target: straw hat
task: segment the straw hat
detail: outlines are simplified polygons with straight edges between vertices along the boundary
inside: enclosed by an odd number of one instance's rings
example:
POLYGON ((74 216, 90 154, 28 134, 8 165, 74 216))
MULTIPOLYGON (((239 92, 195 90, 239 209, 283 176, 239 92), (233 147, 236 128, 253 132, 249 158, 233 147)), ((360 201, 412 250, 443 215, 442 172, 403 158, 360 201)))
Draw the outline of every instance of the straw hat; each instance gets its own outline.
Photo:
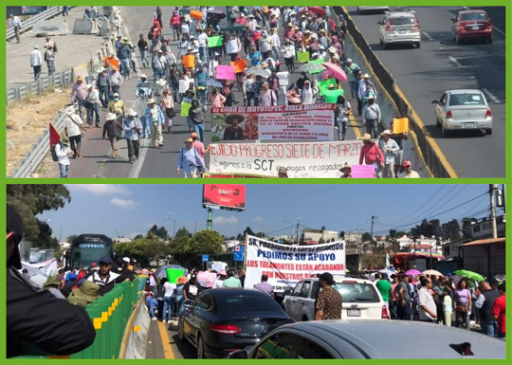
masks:
POLYGON ((106 71, 106 69, 102 67, 100 67, 97 71, 97 73, 101 73, 105 71, 106 71))
POLYGON ((84 79, 83 75, 78 75, 77 77, 77 81, 83 81, 84 79))
POLYGON ((132 116, 133 117, 137 116, 137 112, 136 112, 132 109, 128 109, 127 114, 128 116, 132 116))
POLYGON ((75 114, 76 110, 74 106, 69 106, 69 107, 65 109, 64 113, 68 115, 72 115, 75 114))
POLYGON ((142 79, 143 78, 147 78, 149 77, 145 74, 142 74, 138 77, 142 79))
POLYGON ((347 169, 351 170, 351 165, 347 163, 343 164, 345 165, 338 171, 345 172, 343 171, 347 169))
POLYGON ((372 139, 371 135, 369 133, 365 133, 362 137, 358 137, 357 139, 363 141, 371 142, 374 143, 374 141, 372 139))
POLYGON ((116 119, 117 118, 116 114, 112 113, 108 113, 106 117, 106 121, 112 121, 116 119))
POLYGON ((164 79, 160 79, 156 82, 157 84, 158 85, 162 87, 166 85, 166 81, 164 79))
POLYGON ((69 146, 70 144, 70 142, 68 138, 66 137, 62 137, 60 141, 61 144, 65 146, 69 146))
POLYGON ((391 131, 389 130, 384 130, 382 133, 382 135, 392 135, 391 131))
POLYGON ((152 98, 148 100, 147 103, 148 104, 155 104, 156 103, 154 98, 152 98))
POLYGON ((183 142, 185 143, 194 143, 194 140, 192 138, 188 138, 188 139, 183 142))

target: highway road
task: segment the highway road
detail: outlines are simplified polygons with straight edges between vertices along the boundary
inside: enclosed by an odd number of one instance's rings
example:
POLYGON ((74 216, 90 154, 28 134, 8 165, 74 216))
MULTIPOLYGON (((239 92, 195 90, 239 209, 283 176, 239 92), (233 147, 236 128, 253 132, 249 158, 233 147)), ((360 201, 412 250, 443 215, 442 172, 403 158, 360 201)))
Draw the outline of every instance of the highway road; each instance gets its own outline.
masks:
POLYGON ((459 177, 505 177, 506 171, 506 58, 505 23, 506 13, 504 7, 486 7, 495 27, 493 44, 475 43, 456 45, 451 36, 451 19, 464 7, 411 7, 415 10, 422 32, 422 44, 420 49, 414 49, 408 46, 396 46, 384 51, 379 43, 378 22, 382 20, 382 14, 357 15, 356 7, 347 7, 356 25, 371 45, 374 52, 393 75, 396 82, 410 102, 456 172, 459 177), (450 138, 445 138, 436 126, 434 107, 431 102, 439 99, 447 89, 474 88, 482 89, 488 96, 494 119, 493 135, 488 136, 475 132, 464 133, 450 138))
MULTIPOLYGON (((189 133, 185 118, 178 116, 172 120, 174 124, 172 134, 164 134, 164 147, 160 149, 149 147, 149 140, 143 140, 141 144, 141 159, 131 166, 127 161, 127 148, 124 139, 119 142, 118 159, 106 157, 111 154, 109 142, 101 138, 101 129, 91 129, 86 132, 85 139, 82 148, 82 159, 71 160, 71 165, 69 177, 86 177, 109 178, 119 177, 144 178, 176 178, 176 168, 177 160, 185 139, 189 137, 189 133)), ((121 7, 122 16, 130 34, 132 41, 136 42, 139 34, 147 35, 152 22, 155 6, 141 6, 139 7, 121 7)), ((121 88, 121 98, 128 107, 133 107, 135 103, 135 88, 137 75, 133 73, 134 79, 126 81, 121 88)), ((172 32, 169 27, 169 20, 175 7, 167 6, 162 6, 163 34, 172 39, 172 32)), ((347 140, 353 140, 363 132, 361 118, 356 116, 349 127, 347 133, 347 140)), ((206 122, 205 145, 210 144, 210 117, 209 112, 205 118, 206 122)), ((177 42, 171 42, 171 48, 174 54, 178 57, 177 42)), ((149 77, 153 76, 151 68, 139 70, 139 74, 146 73, 149 77)), ((290 83, 296 82, 299 74, 290 75, 290 83)), ((242 95, 234 88, 236 99, 242 102, 242 95)), ((58 177, 58 165, 53 172, 53 177, 58 177)), ((135 58, 137 63, 141 65, 138 53, 135 58)), ((229 60, 225 58, 222 63, 226 64, 229 60)), ((284 69, 284 59, 281 57, 281 62, 284 69)), ((102 113, 102 120, 104 120, 106 113, 102 113)), ((220 26, 224 26, 228 23, 224 21, 220 26)), ((207 166, 209 161, 208 154, 206 160, 207 166)), ((344 89, 348 90, 348 85, 344 85, 344 89)), ((296 64, 297 69, 300 64, 296 64)))

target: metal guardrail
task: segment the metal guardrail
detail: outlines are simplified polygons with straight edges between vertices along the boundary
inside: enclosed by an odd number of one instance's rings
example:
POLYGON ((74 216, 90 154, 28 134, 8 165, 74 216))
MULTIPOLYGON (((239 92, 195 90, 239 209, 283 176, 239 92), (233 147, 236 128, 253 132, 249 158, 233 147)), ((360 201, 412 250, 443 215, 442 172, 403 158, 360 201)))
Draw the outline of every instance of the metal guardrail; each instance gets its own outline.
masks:
MULTIPOLYGON (((58 15, 62 12, 62 7, 54 6, 36 15, 31 17, 27 20, 22 23, 22 27, 19 33, 23 33, 31 29, 38 21, 42 20, 46 20, 54 17, 58 15)), ((6 40, 8 41, 16 37, 13 27, 6 31, 6 40)))
POLYGON ((57 73, 53 75, 41 78, 37 81, 33 82, 17 87, 7 90, 6 95, 6 105, 15 101, 19 101, 30 95, 42 94, 49 89, 71 85, 74 81, 74 74, 72 69, 57 73))

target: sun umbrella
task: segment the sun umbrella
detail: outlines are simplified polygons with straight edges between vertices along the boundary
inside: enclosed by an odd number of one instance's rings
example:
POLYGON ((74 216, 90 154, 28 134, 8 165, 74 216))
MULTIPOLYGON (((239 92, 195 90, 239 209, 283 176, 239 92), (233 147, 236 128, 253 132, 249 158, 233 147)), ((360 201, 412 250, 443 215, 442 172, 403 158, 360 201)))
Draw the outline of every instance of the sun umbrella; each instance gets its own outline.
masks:
POLYGON ((322 64, 318 63, 312 63, 310 62, 299 67, 296 71, 301 72, 316 72, 324 70, 325 68, 322 64))
POLYGON ((218 18, 223 19, 227 16, 226 15, 223 10, 210 10, 206 13, 209 15, 214 16, 218 18))
POLYGON ((326 62, 322 64, 325 68, 326 68, 328 73, 336 79, 341 81, 344 82, 348 82, 348 80, 345 71, 339 66, 330 62, 326 62))
POLYGON ((316 14, 312 11, 310 11, 306 9, 303 9, 299 11, 298 15, 301 16, 303 14, 304 14, 309 17, 312 17, 316 14))
POLYGON ((231 32, 235 32, 242 31, 245 29, 245 26, 240 24, 236 24, 234 25, 228 26, 221 29, 221 31, 231 32))
POLYGON ((415 269, 411 269, 407 271, 406 270, 405 275, 409 275, 416 276, 421 274, 421 272, 419 270, 415 269))
POLYGON ((383 269, 377 272, 382 273, 384 273, 388 275, 389 276, 394 275, 392 274, 396 274, 397 273, 388 269, 383 269))
POLYGON ((267 77, 271 75, 271 72, 268 70, 258 66, 254 66, 252 67, 246 68, 244 71, 245 74, 251 74, 255 76, 267 77))
POLYGON ((479 274, 471 271, 465 270, 458 270, 453 273, 464 278, 468 278, 475 281, 480 282, 485 281, 485 278, 479 274))
POLYGON ((309 12, 313 12, 314 13, 322 16, 326 16, 326 14, 327 14, 325 9, 321 7, 313 6, 309 6, 308 9, 309 12))
POLYGON ((422 272, 423 275, 432 275, 443 276, 443 274, 436 270, 427 270, 422 272))
POLYGON ((207 78, 206 82, 205 82, 207 86, 217 87, 221 88, 223 87, 222 83, 215 79, 209 78, 208 80, 207 78))

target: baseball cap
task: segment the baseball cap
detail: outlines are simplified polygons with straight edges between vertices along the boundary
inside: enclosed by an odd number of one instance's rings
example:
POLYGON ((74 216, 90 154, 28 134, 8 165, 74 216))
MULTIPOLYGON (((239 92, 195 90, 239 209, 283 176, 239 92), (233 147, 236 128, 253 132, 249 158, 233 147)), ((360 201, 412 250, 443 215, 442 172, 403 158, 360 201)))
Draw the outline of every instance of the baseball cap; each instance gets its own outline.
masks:
POLYGON ((112 259, 110 257, 106 256, 102 257, 99 261, 100 264, 104 263, 107 264, 112 264, 112 259))
POLYGON ((412 165, 412 163, 410 161, 406 160, 405 162, 404 160, 403 166, 406 167, 411 167, 412 165))
POLYGON ((125 262, 130 263, 130 258, 126 257, 124 257, 123 260, 125 262))
POLYGON ((8 266, 13 266, 18 269, 22 269, 20 253, 18 247, 22 239, 24 230, 23 221, 21 217, 17 211, 11 206, 7 204, 7 215, 6 230, 10 233, 14 233, 12 238, 15 240, 16 250, 13 254, 8 262, 8 266))

